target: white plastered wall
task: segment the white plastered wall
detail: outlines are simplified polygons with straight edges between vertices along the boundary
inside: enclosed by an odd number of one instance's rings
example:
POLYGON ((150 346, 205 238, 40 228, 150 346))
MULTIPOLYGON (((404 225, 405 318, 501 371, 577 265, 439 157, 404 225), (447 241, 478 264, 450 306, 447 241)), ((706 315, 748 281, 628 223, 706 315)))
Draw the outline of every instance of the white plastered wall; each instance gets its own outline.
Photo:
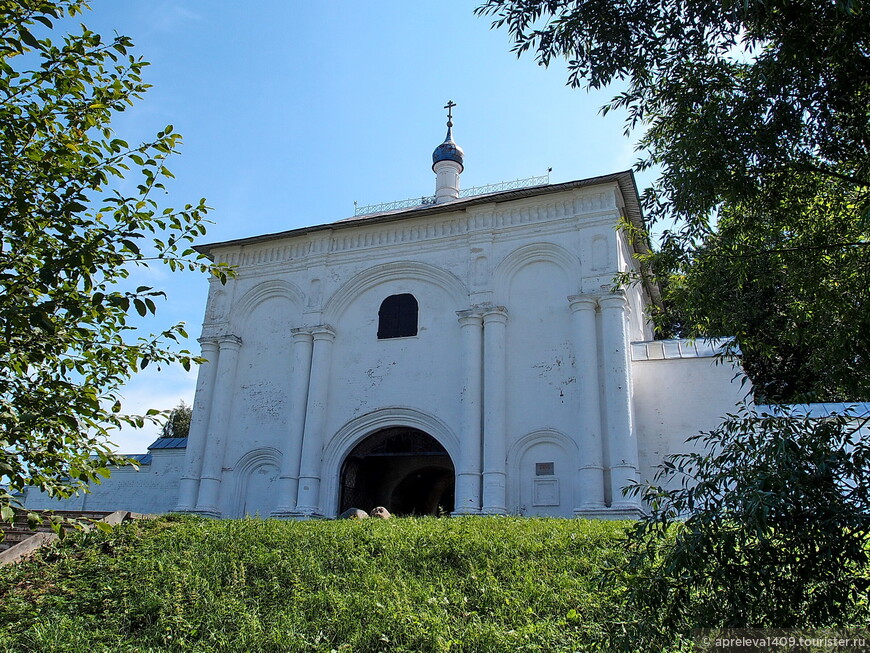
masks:
POLYGON ((140 466, 138 470, 132 466, 113 468, 110 477, 99 484, 90 484, 90 493, 83 492, 66 500, 52 500, 44 493, 29 489, 26 494, 25 507, 32 510, 50 509, 61 510, 82 510, 105 511, 125 510, 149 514, 158 514, 172 511, 177 501, 178 486, 185 455, 184 449, 153 450, 151 463, 140 466))
POLYGON ((670 454, 690 451, 688 438, 716 427, 728 411, 732 412, 751 390, 749 383, 741 383, 743 378, 732 363, 715 357, 715 347, 707 348, 701 342, 702 355, 695 355, 696 343, 672 340, 633 344, 634 359, 632 363, 635 413, 638 432, 640 469, 643 481, 652 481, 657 467, 670 454), (649 353, 638 353, 648 349, 649 353))

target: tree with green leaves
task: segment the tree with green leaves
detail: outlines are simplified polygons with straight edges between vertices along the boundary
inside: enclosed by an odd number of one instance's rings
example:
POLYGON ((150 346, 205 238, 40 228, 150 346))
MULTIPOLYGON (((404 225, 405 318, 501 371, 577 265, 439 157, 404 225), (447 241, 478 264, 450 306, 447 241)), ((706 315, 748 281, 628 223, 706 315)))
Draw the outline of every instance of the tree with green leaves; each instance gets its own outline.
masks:
POLYGON ((108 474, 108 463, 119 462, 108 441, 112 430, 124 425, 141 426, 144 418, 123 413, 119 389, 131 376, 148 365, 181 364, 188 368, 196 359, 189 351, 172 349, 186 335, 182 323, 154 335, 138 336, 129 317, 153 315, 163 291, 132 283, 133 270, 158 264, 225 275, 227 270, 208 264, 190 247, 194 239, 205 233, 205 200, 178 209, 160 207, 157 197, 165 193, 163 181, 172 177, 165 163, 180 145, 180 137, 170 125, 148 143, 130 145, 113 133, 111 117, 132 105, 149 87, 140 77, 147 63, 131 54, 131 39, 120 35, 106 40, 81 25, 74 33, 55 36, 55 23, 89 8, 84 0, 18 0, 0 3, 0 285, 0 476, 7 488, 0 495, 2 517, 10 517, 13 493, 29 486, 63 498, 108 474))
POLYGON ((627 132, 640 131, 638 169, 660 171, 657 181, 643 193, 644 213, 661 234, 659 249, 642 261, 663 285, 665 306, 655 317, 663 334, 683 336, 734 335, 760 398, 770 401, 870 399, 870 331, 866 326, 870 252, 870 8, 863 0, 688 0, 487 0, 476 12, 494 18, 493 26, 508 28, 518 56, 530 51, 543 66, 564 58, 572 85, 598 89, 613 84, 620 90, 602 111, 625 110, 627 132))
POLYGON ((188 437, 192 413, 192 407, 187 405, 182 399, 179 404, 170 411, 161 429, 160 438, 184 438, 188 437))
POLYGON ((669 318, 678 332, 693 335, 734 335, 742 350, 743 368, 754 383, 755 399, 768 402, 841 401, 870 399, 870 255, 870 230, 864 220, 849 220, 851 196, 838 184, 810 175, 802 181, 808 187, 801 198, 789 202, 790 215, 759 212, 751 207, 722 207, 718 227, 673 268, 668 279, 669 318))
POLYGON ((627 575, 626 614, 633 616, 625 635, 648 650, 668 650, 680 637, 691 638, 694 629, 716 627, 819 628, 865 624, 870 617, 870 436, 867 431, 868 419, 848 412, 831 415, 743 409, 739 414, 730 415, 718 428, 692 438, 699 444, 695 452, 671 456, 660 469, 653 485, 633 488, 651 508, 651 513, 634 527, 629 568, 612 571, 624 582, 627 575))

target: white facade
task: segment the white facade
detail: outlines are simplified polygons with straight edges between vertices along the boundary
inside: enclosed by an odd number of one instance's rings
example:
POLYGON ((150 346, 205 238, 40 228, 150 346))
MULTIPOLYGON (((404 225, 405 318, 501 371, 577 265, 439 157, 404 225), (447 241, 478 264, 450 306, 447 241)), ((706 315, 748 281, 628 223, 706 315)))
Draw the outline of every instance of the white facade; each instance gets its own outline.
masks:
MULTIPOLYGON (((467 199, 442 198, 440 202, 298 230, 204 246, 210 257, 237 267, 237 277, 225 285, 212 281, 201 338, 202 355, 187 449, 153 450, 150 464, 119 470, 82 500, 89 509, 126 509, 142 512, 188 511, 218 517, 253 515, 293 518, 333 516, 350 505, 369 510, 379 503, 395 513, 451 511, 457 513, 621 517, 638 515, 639 506, 619 489, 637 479, 648 479, 663 456, 683 449, 686 438, 715 425, 745 394, 730 365, 715 364, 714 349, 676 341, 653 341, 645 312, 655 289, 638 284, 614 292, 614 277, 634 266, 632 247, 617 226, 622 219, 641 220, 632 173, 625 172, 587 180, 494 193, 467 199), (415 335, 379 339, 379 310, 386 297, 412 295, 418 307, 415 335)), ((453 148, 454 161, 435 161, 447 183, 458 188, 462 149, 453 148)), ((50 507, 43 496, 28 496, 29 508, 50 507)))
MULTIPOLYGON (((399 427, 433 437, 449 457, 455 481, 452 510, 458 513, 629 516, 639 508, 617 490, 642 476, 666 454, 679 449, 686 437, 711 426, 740 399, 741 389, 728 365, 713 365, 712 352, 685 351, 678 357, 632 359, 632 343, 652 340, 643 310, 651 300, 641 284, 613 293, 613 277, 633 266, 631 250, 617 224, 623 218, 638 219, 637 195, 630 172, 595 179, 505 192, 204 247, 212 258, 237 266, 238 277, 224 286, 212 283, 201 341, 207 363, 201 367, 178 502, 168 508, 216 516, 267 515, 286 517, 334 516, 342 506, 343 467, 350 453, 370 436, 399 427), (388 296, 412 294, 419 306, 416 336, 378 339, 379 307, 388 296)), ((396 478, 368 480, 398 490, 404 473, 418 474, 420 467, 402 467, 397 457, 383 474, 396 478)))

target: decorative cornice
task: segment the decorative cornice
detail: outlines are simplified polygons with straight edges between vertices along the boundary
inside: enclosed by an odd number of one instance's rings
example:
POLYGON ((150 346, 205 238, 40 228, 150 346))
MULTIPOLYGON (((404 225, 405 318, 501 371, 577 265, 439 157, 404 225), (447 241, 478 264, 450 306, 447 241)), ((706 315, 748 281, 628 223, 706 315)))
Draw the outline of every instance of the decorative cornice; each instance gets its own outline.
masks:
POLYGON ((482 308, 482 316, 485 324, 495 322, 506 323, 508 316, 508 310, 503 306, 486 306, 482 308))
POLYGON ((319 256, 467 236, 473 238, 485 236, 487 232, 506 230, 532 224, 572 222, 581 217, 585 224, 592 224, 597 220, 615 223, 619 217, 619 209, 615 205, 612 192, 603 189, 597 192, 590 190, 580 190, 560 198, 553 196, 536 197, 509 204, 491 204, 483 211, 450 211, 442 217, 426 215, 426 221, 410 215, 406 220, 370 223, 362 221, 329 225, 329 231, 318 233, 302 230, 206 246, 201 249, 218 261, 240 267, 286 265, 295 261, 301 263, 319 256))
POLYGON ((625 294, 622 292, 618 292, 614 293, 609 293, 598 296, 598 302, 602 310, 615 309, 625 309, 627 306, 627 300, 625 294))
POLYGON ((599 296, 590 294, 576 294, 567 297, 571 311, 576 312, 582 310, 595 310, 598 305, 599 296))
POLYGON ((241 338, 235 335, 229 334, 224 334, 217 337, 220 345, 221 350, 227 349, 240 348, 243 343, 241 338))
MULTIPOLYGON (((427 206, 381 214, 370 215, 363 218, 351 218, 335 222, 246 238, 195 246, 196 250, 211 257, 215 249, 240 246, 335 230, 363 225, 400 221, 411 218, 470 210, 477 207, 491 205, 502 206, 515 200, 536 199, 562 193, 571 193, 576 197, 587 195, 606 195, 610 189, 618 186, 625 202, 625 211, 633 221, 640 218, 640 204, 633 172, 629 170, 605 175, 555 184, 498 192, 439 205, 427 206), (596 187, 600 189, 598 193, 593 192, 596 187)), ((607 208, 620 209, 610 202, 607 208)))
POLYGON ((475 306, 467 310, 456 311, 458 318, 458 320, 461 326, 471 325, 472 326, 482 326, 483 313, 480 307, 475 306))
POLYGON ((336 333, 334 328, 325 324, 317 326, 312 329, 312 334, 315 341, 319 340, 332 341, 334 340, 336 333))

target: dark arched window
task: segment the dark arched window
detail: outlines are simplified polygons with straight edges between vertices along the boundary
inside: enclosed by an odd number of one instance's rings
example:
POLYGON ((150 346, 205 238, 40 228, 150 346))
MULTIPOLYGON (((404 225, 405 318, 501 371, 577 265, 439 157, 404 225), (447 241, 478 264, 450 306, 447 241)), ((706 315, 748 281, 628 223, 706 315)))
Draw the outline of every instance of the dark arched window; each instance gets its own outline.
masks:
POLYGON ((418 303, 413 295, 406 293, 387 297, 380 306, 379 315, 378 339, 385 339, 417 335, 418 311, 418 303))

